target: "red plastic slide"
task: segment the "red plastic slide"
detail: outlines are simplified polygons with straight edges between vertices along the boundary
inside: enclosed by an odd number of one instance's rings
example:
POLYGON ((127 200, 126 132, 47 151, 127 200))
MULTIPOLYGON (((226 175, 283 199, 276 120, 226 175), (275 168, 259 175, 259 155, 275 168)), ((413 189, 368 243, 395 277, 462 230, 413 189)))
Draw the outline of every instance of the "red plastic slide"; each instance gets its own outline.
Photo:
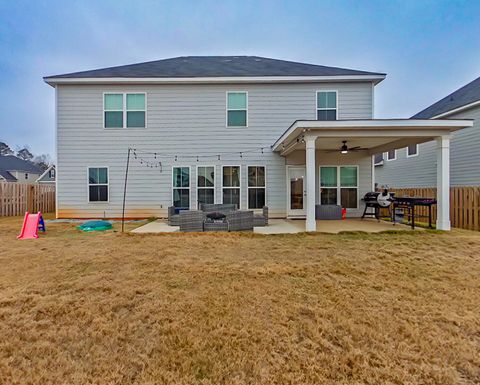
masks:
POLYGON ((25 213, 24 221, 22 226, 21 233, 17 237, 17 239, 34 239, 38 238, 38 231, 39 227, 44 233, 45 229, 45 226, 41 211, 36 214, 31 214, 28 212, 25 213))

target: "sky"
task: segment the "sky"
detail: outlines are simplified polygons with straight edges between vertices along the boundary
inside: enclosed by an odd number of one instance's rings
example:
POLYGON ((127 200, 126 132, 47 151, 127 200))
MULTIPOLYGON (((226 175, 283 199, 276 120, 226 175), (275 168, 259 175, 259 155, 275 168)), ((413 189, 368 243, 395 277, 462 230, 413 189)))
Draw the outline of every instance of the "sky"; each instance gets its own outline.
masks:
POLYGON ((44 76, 186 55, 253 55, 332 66, 387 73, 387 78, 375 88, 375 118, 394 118, 409 117, 463 85, 480 76, 480 1, 431 0, 331 1, 192 0, 161 1, 123 0, 45 1, 0 0, 0 139, 14 147, 28 145, 35 154, 47 153, 55 157, 54 89, 42 81, 44 76))

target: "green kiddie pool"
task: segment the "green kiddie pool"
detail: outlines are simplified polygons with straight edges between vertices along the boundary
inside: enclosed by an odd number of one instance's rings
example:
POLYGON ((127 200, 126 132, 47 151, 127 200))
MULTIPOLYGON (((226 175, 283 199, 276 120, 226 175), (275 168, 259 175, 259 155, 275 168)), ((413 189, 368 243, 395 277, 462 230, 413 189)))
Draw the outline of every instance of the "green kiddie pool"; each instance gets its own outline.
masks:
POLYGON ((110 222, 99 220, 91 220, 93 221, 88 221, 77 227, 78 230, 90 232, 91 231, 103 231, 112 229, 112 225, 110 222))

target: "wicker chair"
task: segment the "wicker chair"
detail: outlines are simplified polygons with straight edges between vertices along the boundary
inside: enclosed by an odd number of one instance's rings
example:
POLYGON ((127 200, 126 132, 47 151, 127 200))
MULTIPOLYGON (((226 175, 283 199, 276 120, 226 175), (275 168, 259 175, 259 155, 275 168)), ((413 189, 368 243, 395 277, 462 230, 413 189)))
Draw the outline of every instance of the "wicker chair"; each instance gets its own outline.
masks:
POLYGON ((169 226, 179 226, 180 224, 180 218, 179 214, 176 214, 176 209, 174 206, 170 206, 169 208, 168 206, 168 219, 167 221, 169 226))
POLYGON ((256 227, 267 226, 268 224, 268 207, 266 206, 265 205, 262 209, 262 213, 256 213, 255 212, 253 222, 254 220, 254 226, 256 227))
POLYGON ((205 216, 204 212, 196 210, 186 210, 180 212, 179 217, 179 221, 180 231, 187 232, 203 232, 203 224, 205 216))
POLYGON ((254 215, 253 211, 249 211, 237 210, 238 211, 233 211, 226 213, 226 218, 228 222, 229 226, 229 231, 234 231, 253 230, 253 221, 254 215))

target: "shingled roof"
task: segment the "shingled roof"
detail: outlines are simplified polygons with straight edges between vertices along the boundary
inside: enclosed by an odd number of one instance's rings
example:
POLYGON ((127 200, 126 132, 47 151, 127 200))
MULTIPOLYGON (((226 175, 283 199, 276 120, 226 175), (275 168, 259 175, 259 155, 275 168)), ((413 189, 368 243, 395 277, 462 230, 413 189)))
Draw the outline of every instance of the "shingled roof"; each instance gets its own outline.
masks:
MULTIPOLYGON (((24 160, 12 155, 0 155, 0 170, 5 171, 20 171, 41 174, 43 171, 38 166, 28 161, 24 160)), ((6 176, 2 174, 2 176, 6 176)))
POLYGON ((128 65, 50 76, 43 78, 47 81, 54 78, 176 78, 217 77, 251 77, 274 76, 353 76, 366 75, 385 76, 385 74, 303 63, 253 56, 184 56, 128 65))
POLYGON ((444 113, 467 105, 480 100, 480 77, 457 90, 423 110, 411 117, 413 118, 418 119, 428 119, 444 113))

